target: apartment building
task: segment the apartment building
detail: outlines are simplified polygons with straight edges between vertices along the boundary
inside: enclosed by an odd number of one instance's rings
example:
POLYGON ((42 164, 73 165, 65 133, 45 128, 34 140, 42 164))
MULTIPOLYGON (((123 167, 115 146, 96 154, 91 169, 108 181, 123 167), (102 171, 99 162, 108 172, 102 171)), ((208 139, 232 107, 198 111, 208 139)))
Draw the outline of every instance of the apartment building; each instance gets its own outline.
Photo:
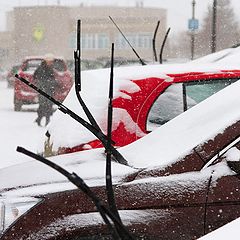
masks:
MULTIPOLYGON (((5 64, 15 64, 21 61, 25 56, 34 55, 43 55, 50 52, 56 55, 64 57, 66 59, 73 59, 73 52, 76 47, 76 29, 77 19, 81 19, 81 36, 82 58, 93 59, 110 56, 110 52, 111 42, 115 43, 115 56, 133 59, 136 57, 124 38, 110 19, 112 18, 141 57, 145 59, 152 60, 153 56, 152 47, 152 40, 154 31, 158 20, 162 21, 161 22, 157 38, 159 47, 166 30, 166 9, 146 8, 142 6, 132 7, 118 7, 90 6, 92 7, 83 6, 73 7, 56 5, 58 6, 45 6, 17 7, 9 14, 7 20, 9 28, 8 31, 8 46, 4 45, 9 57, 1 61, 9 61, 5 64)), ((2 40, 0 40, 0 50, 3 45, 2 40)))

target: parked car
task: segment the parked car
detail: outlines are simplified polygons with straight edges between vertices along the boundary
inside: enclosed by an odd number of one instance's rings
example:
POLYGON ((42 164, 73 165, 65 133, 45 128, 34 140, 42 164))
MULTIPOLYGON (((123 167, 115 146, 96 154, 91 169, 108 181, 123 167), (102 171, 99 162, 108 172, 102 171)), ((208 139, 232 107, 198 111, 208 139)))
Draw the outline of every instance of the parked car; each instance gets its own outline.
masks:
MULTIPOLYGON (((128 162, 128 166, 113 162, 112 170, 115 196, 121 218, 125 226, 136 239, 181 239, 188 240, 196 239, 239 217, 240 215, 239 171, 231 165, 240 166, 240 117, 239 110, 240 100, 239 96, 240 82, 236 82, 203 101, 137 141, 119 149, 128 162)), ((35 161, 25 163, 0 170, 0 220, 1 240, 36 239, 46 240, 106 239, 111 239, 110 233, 93 203, 89 198, 71 184, 59 173, 35 161)), ((106 205, 104 169, 105 169, 104 148, 87 151, 62 155, 50 158, 54 162, 65 168, 70 172, 74 171, 86 181, 90 188, 106 205)))
MULTIPOLYGON (((123 67, 115 68, 114 73, 114 82, 115 86, 113 104, 113 126, 112 137, 116 147, 124 146, 144 136, 156 128, 162 125, 206 98, 232 83, 240 79, 240 70, 206 66, 200 66, 184 64, 176 65, 154 65, 123 67)), ((48 137, 45 142, 45 154, 46 156, 86 150, 93 148, 102 147, 101 142, 79 124, 70 118, 63 116, 61 112, 57 111, 54 115, 48 129, 48 137), (64 128, 65 132, 60 131, 64 128)), ((83 99, 89 107, 101 128, 106 133, 107 114, 108 104, 107 93, 109 77, 109 69, 100 69, 91 71, 84 71, 82 74, 82 90, 81 94, 83 99)), ((74 91, 71 91, 65 102, 70 108, 84 118, 86 118, 76 98, 74 91)))
POLYGON ((7 73, 6 79, 7 81, 8 87, 10 88, 14 87, 15 78, 15 74, 18 74, 18 71, 20 67, 20 65, 14 65, 14 67, 13 65, 7 73))
MULTIPOLYGON (((54 98, 61 102, 65 99, 70 90, 73 83, 72 79, 72 75, 68 69, 64 59, 56 57, 54 60, 55 77, 59 84, 59 91, 55 92, 54 98)), ((20 111, 23 105, 28 104, 34 104, 38 103, 38 95, 36 91, 31 89, 20 81, 15 80, 14 89, 14 111, 20 111)), ((35 57, 26 57, 23 61, 18 71, 19 76, 24 78, 34 84, 33 78, 33 74, 36 69, 40 64, 45 57, 37 56, 35 57)))

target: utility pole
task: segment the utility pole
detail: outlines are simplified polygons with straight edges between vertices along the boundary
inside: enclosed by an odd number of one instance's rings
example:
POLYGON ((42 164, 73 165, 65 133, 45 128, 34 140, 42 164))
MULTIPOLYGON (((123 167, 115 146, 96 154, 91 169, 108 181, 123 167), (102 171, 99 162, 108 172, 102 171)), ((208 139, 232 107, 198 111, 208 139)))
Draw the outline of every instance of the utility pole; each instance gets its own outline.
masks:
MULTIPOLYGON (((194 58, 195 41, 195 29, 194 26, 191 30, 191 60, 195 59, 194 58)), ((195 19, 195 9, 196 1, 194 0, 192 2, 192 20, 194 23, 195 19)))
POLYGON ((216 34, 217 18, 217 0, 213 0, 213 7, 212 22, 212 27, 211 42, 211 51, 213 54, 216 50, 216 34))

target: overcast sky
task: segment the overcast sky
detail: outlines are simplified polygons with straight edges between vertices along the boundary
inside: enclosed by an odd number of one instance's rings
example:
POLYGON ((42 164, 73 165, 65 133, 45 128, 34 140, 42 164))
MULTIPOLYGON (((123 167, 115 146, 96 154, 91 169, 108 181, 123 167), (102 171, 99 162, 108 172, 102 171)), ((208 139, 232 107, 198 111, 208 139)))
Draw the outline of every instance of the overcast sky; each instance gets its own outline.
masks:
MULTIPOLYGON (((11 10, 15 6, 21 6, 44 5, 50 5, 57 4, 59 1, 61 5, 78 5, 82 3, 86 5, 101 5, 105 4, 109 5, 126 6, 134 6, 138 0, 76 0, 0 0, 0 31, 4 31, 6 22, 5 17, 5 12, 11 10)), ((192 15, 192 0, 142 0, 145 7, 153 7, 166 8, 168 11, 168 25, 171 29, 172 32, 177 32, 181 30, 187 30, 188 24, 187 26, 188 20, 192 15)), ((212 6, 213 0, 196 0, 195 11, 195 16, 199 21, 200 25, 203 17, 207 10, 208 5, 212 6)), ((240 0, 231 0, 232 6, 234 7, 236 16, 237 16, 240 24, 240 18, 239 14, 240 6, 240 0)))

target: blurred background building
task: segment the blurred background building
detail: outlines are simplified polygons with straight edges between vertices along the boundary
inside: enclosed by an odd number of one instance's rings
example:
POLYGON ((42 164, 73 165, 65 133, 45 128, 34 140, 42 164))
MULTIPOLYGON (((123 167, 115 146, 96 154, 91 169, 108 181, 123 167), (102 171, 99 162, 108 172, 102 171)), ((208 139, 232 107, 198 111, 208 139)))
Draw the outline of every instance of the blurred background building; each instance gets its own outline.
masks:
POLYGON ((81 19, 82 23, 81 39, 82 41, 82 58, 91 59, 95 59, 101 57, 109 57, 111 43, 115 42, 115 56, 131 59, 136 59, 136 57, 125 40, 109 18, 111 16, 139 54, 144 59, 153 60, 152 40, 157 21, 160 20, 161 22, 156 41, 159 48, 166 31, 166 20, 167 10, 158 8, 146 8, 140 3, 134 7, 115 7, 93 6, 89 7, 85 6, 74 7, 60 6, 61 5, 50 6, 15 7, 7 16, 7 32, 0 32, 0 63, 5 66, 8 66, 19 63, 25 56, 39 55, 43 55, 47 53, 52 53, 58 56, 62 56, 67 60, 73 59, 73 52, 76 48, 76 27, 77 19, 81 19))

